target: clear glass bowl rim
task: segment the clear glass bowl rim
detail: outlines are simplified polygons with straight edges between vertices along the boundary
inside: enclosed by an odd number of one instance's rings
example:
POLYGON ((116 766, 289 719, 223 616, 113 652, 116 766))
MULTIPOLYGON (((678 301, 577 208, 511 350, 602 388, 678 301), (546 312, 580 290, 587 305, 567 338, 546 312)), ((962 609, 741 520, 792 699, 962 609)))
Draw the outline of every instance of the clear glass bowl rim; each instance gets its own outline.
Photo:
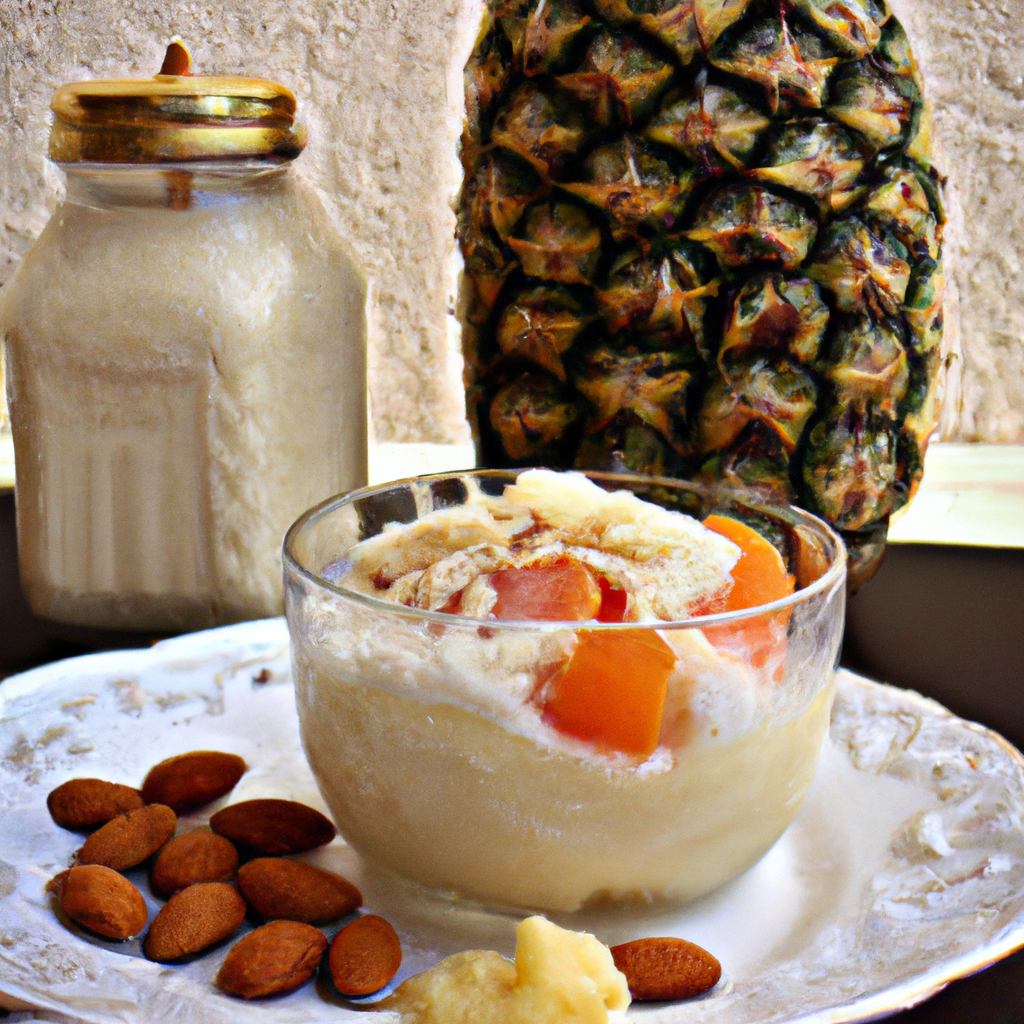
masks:
MULTIPOLYGON (((740 489, 717 488, 723 496, 730 496, 755 511, 759 509, 789 512, 831 542, 836 553, 829 568, 811 584, 784 598, 750 608, 678 620, 636 621, 617 623, 598 622, 477 619, 402 605, 334 584, 301 564, 294 552, 295 543, 308 524, 360 499, 398 487, 470 477, 499 477, 520 474, 533 466, 510 469, 470 469, 409 477, 364 487, 326 499, 302 514, 287 531, 283 543, 282 556, 286 574, 290 571, 322 591, 388 615, 474 628, 484 626, 489 629, 540 632, 562 632, 568 630, 692 629, 736 622, 795 606, 826 590, 845 578, 847 554, 841 537, 824 521, 794 505, 768 502, 740 489)), ((639 484, 713 493, 716 487, 667 477, 597 471, 577 471, 593 480, 639 484)))

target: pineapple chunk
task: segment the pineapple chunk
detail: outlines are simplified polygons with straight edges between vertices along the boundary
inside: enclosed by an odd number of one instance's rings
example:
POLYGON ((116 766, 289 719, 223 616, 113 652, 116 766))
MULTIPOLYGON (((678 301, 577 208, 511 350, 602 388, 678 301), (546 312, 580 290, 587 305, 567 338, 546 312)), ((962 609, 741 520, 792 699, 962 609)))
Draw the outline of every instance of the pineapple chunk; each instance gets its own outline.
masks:
POLYGON ((447 958, 432 969, 407 980, 379 1008, 401 1011, 404 1024, 601 1024, 622 1019, 631 999, 625 977, 616 969, 610 951, 592 935, 563 929, 536 915, 518 925, 515 963, 492 951, 468 951, 447 958))

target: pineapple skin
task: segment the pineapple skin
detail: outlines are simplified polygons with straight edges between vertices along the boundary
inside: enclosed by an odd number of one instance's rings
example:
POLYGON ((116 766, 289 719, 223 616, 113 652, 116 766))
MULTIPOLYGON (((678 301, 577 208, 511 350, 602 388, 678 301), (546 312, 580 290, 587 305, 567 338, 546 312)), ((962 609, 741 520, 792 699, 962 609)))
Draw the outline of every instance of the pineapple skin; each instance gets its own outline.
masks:
POLYGON ((626 0, 490 0, 480 39, 466 70, 467 122, 461 145, 465 177, 459 212, 467 401, 481 465, 606 469, 729 483, 800 505, 830 521, 848 543, 853 590, 873 574, 883 557, 888 518, 910 500, 920 480, 924 451, 937 419, 944 287, 942 179, 931 154, 922 81, 902 27, 880 0, 626 0))

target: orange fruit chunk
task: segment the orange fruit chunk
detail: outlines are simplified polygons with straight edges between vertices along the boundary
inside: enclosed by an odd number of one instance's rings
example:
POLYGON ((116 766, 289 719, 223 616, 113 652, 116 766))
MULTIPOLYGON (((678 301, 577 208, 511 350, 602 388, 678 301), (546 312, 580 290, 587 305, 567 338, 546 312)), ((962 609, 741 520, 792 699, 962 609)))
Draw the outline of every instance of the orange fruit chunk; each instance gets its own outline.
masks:
POLYGON ((601 591, 591 575, 579 562, 567 560, 550 564, 499 570, 490 575, 490 581, 497 594, 497 600, 492 610, 495 617, 502 620, 557 621, 585 621, 595 618, 601 605, 601 591))
POLYGON ((793 592, 796 579, 787 573, 785 563, 776 548, 755 530, 736 519, 720 515, 709 515, 701 525, 727 538, 741 549, 741 557, 732 570, 733 586, 726 599, 724 610, 729 611, 751 608, 787 596, 793 592))
MULTIPOLYGON (((735 543, 741 550, 740 558, 732 570, 733 586, 725 597, 724 606, 715 607, 716 611, 731 611, 752 608, 793 594, 795 583, 777 549, 754 529, 731 517, 712 515, 703 520, 703 525, 735 543)), ((721 626, 705 627, 704 633, 715 646, 743 654, 755 668, 763 668, 774 655, 780 659, 776 678, 781 677, 781 657, 784 653, 789 614, 784 610, 721 626)))
POLYGON ((599 748, 645 758, 657 748, 669 677, 676 663, 676 655, 655 630, 639 629, 627 631, 579 631, 576 647, 562 675, 555 680, 543 707, 546 720, 560 732, 593 744, 599 748))

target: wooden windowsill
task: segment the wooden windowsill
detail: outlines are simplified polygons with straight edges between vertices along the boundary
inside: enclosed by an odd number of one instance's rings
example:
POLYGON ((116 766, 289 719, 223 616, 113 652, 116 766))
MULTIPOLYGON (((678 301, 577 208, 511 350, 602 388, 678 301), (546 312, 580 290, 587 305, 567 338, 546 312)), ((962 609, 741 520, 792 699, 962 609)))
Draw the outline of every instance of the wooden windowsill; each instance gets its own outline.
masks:
MULTIPOLYGON (((927 451, 923 481, 915 499, 905 512, 894 519, 888 536, 893 543, 925 543, 1004 548, 1024 548, 1024 445, 932 443, 927 451)), ((471 445, 409 444, 381 444, 370 448, 370 481, 375 484, 408 476, 462 469, 472 465, 474 456, 471 445)))
MULTIPOLYGON (((932 443, 927 452, 923 482, 912 506, 894 519, 888 535, 892 543, 924 543, 1024 549, 1024 445, 932 443)), ((379 444, 371 447, 369 462, 370 480, 373 484, 409 476, 468 468, 474 463, 473 447, 468 444, 379 444)), ((0 492, 14 488, 14 454, 10 431, 0 431, 0 492)))
POLYGON ((889 538, 892 543, 925 543, 1024 549, 1024 445, 933 443, 927 451, 923 480, 917 495, 907 510, 895 518, 890 527, 889 538))

